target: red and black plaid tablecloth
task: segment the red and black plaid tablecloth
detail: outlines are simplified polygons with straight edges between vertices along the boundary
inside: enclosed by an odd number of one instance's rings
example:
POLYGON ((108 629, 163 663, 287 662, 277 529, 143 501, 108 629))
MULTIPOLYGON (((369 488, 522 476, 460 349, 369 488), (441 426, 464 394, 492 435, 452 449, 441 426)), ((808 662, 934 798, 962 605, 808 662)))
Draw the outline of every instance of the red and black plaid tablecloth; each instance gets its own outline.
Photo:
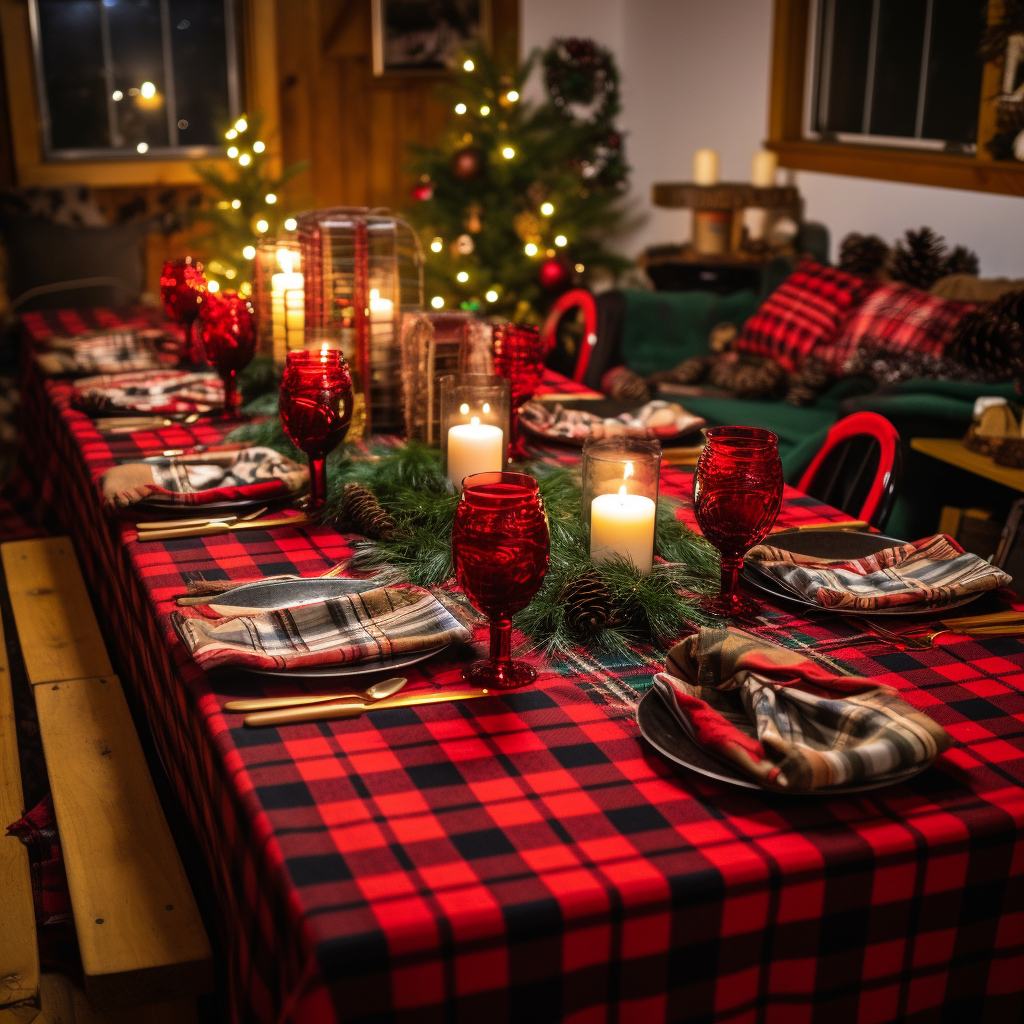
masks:
MULTIPOLYGON (((859 673, 889 684, 948 729, 956 743, 932 768, 907 784, 841 799, 778 796, 730 788, 699 776, 675 774, 639 741, 632 710, 661 660, 654 650, 610 660, 580 649, 566 665, 544 666, 535 687, 478 701, 380 712, 355 720, 250 731, 220 709, 227 699, 265 692, 249 678, 204 676, 174 637, 168 615, 189 576, 224 579, 291 572, 314 575, 349 553, 348 539, 331 528, 292 529, 138 544, 133 526, 104 519, 95 482, 115 457, 219 436, 211 424, 108 440, 69 405, 69 385, 41 379, 30 364, 26 376, 25 451, 39 491, 73 536, 129 691, 148 718, 160 755, 213 873, 237 1019, 247 1021, 571 1022, 736 1021, 752 1022, 1019 1021, 1024 1003, 1024 644, 1012 639, 966 640, 941 636, 933 650, 912 653, 877 647, 833 652, 859 673)), ((806 646, 854 632, 841 618, 802 619, 769 608, 772 624, 806 646)), ((464 652, 409 670, 412 686, 441 687, 459 679, 464 652)), ((844 516, 789 489, 781 518, 785 525, 844 516)), ((666 467, 662 493, 689 496, 689 476, 666 467)))

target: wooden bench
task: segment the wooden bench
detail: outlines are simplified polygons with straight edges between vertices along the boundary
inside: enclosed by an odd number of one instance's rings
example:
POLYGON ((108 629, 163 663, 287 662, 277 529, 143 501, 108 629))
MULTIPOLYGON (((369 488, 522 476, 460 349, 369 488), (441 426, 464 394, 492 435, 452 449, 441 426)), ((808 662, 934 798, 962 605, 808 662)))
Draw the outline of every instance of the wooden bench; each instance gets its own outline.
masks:
MULTIPOLYGON (((89 1005, 59 978, 49 990, 62 1022, 195 1020, 195 996, 213 989, 212 952, 189 883, 159 802, 121 686, 112 669, 70 540, 63 537, 5 543, 0 549, 28 677, 33 690, 67 874, 89 1005), (90 1014, 113 1007, 160 1003, 142 1012, 90 1014)), ((43 1007, 47 1005, 47 985, 43 984, 43 1007)), ((20 968, 31 979, 31 966, 20 968)))

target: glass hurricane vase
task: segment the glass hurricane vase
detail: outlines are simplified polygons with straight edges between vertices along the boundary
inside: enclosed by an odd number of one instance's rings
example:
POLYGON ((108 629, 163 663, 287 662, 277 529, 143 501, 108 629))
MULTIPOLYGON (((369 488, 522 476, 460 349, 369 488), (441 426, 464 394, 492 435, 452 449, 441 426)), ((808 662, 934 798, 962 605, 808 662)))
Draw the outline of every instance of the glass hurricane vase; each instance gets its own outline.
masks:
POLYGON ((508 689, 529 685, 536 677, 536 670, 525 662, 511 659, 511 617, 530 602, 542 583, 549 562, 549 537, 547 520, 537 482, 533 477, 516 473, 478 473, 464 478, 462 496, 456 510, 452 544, 457 579, 474 606, 486 615, 490 624, 489 659, 466 667, 463 678, 475 685, 489 688, 508 689))
POLYGON ((528 454, 519 431, 519 408, 531 398, 540 384, 543 376, 546 345, 541 341, 539 329, 533 326, 509 323, 493 324, 493 360, 495 373, 509 380, 511 392, 511 415, 508 459, 525 459, 528 454))
POLYGON ((246 297, 232 293, 222 295, 209 293, 200 308, 201 335, 207 360, 215 367, 224 384, 224 415, 229 418, 237 418, 240 399, 237 388, 236 375, 250 363, 254 355, 257 341, 256 323, 252 304, 246 297))
POLYGON ((694 477, 693 489, 696 520, 704 536, 721 552, 721 587, 719 595, 704 598, 701 603, 705 610, 720 616, 748 616, 757 612, 757 604, 737 591, 738 576, 744 553, 766 537, 774 524, 781 506, 784 485, 776 435, 764 428, 723 426, 705 429, 706 445, 698 461, 694 477))
POLYGON ((305 452, 309 460, 310 490, 307 508, 314 512, 322 508, 326 497, 326 457, 346 436, 352 416, 353 406, 352 382, 347 363, 338 349, 319 351, 293 351, 288 353, 280 394, 279 406, 284 431, 296 446, 305 452))

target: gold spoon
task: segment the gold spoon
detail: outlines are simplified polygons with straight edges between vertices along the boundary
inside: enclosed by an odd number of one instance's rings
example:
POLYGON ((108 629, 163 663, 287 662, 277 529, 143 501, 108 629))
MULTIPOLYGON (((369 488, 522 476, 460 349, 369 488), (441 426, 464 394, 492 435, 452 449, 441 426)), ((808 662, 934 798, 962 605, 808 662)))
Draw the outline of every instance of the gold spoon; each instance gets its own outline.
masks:
POLYGON ((350 700, 360 702, 365 698, 375 701, 394 695, 406 685, 407 677, 393 677, 373 684, 360 694, 356 693, 298 696, 231 701, 224 704, 224 711, 233 713, 252 712, 271 709, 327 702, 350 700))

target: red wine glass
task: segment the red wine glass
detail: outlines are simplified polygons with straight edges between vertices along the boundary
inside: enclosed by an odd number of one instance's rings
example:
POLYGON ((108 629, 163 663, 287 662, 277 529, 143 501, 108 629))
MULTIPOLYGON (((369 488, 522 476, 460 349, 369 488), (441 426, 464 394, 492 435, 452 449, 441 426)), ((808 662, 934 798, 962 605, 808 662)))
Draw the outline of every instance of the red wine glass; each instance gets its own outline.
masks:
POLYGON ((202 263, 189 256, 182 259, 167 260, 163 265, 160 281, 160 294, 165 311, 170 318, 185 328, 186 355, 192 362, 201 363, 203 359, 200 341, 193 329, 200 312, 200 307, 207 293, 207 285, 202 263))
POLYGON ((543 377, 546 344, 541 341, 539 329, 533 326, 508 323, 493 325, 494 372, 510 381, 511 403, 509 458, 523 459, 528 455, 525 444, 519 434, 518 427, 520 407, 533 396, 543 377))
POLYGON ((224 415, 229 418, 237 418, 240 399, 237 389, 236 374, 249 364, 255 354, 256 340, 256 324, 252 304, 246 297, 233 293, 223 295, 208 293, 200 308, 201 334, 207 359, 217 370, 224 384, 224 415))
POLYGON ((345 437, 352 417, 353 407, 352 381, 348 366, 340 351, 325 349, 321 351, 293 351, 288 353, 279 399, 280 414, 285 434, 308 456, 310 475, 310 494, 306 508, 315 512, 323 506, 326 496, 326 457, 345 437))
POLYGON ((776 521, 782 503, 783 479, 776 434, 764 429, 738 426, 722 426, 705 429, 706 445, 697 463, 693 487, 696 520, 704 535, 721 553, 721 587, 719 595, 704 598, 701 603, 705 610, 720 616, 748 616, 757 612, 758 604, 736 592, 738 576, 744 553, 765 538, 776 521))
POLYGON ((525 662, 511 659, 511 616, 528 604, 540 587, 549 562, 549 537, 547 520, 536 479, 520 473, 477 473, 464 478, 462 496, 456 510, 452 544, 457 579, 474 606, 486 614, 490 624, 489 660, 469 665, 464 671, 464 678, 475 685, 489 688, 510 689, 527 685, 536 679, 536 670, 525 662))

